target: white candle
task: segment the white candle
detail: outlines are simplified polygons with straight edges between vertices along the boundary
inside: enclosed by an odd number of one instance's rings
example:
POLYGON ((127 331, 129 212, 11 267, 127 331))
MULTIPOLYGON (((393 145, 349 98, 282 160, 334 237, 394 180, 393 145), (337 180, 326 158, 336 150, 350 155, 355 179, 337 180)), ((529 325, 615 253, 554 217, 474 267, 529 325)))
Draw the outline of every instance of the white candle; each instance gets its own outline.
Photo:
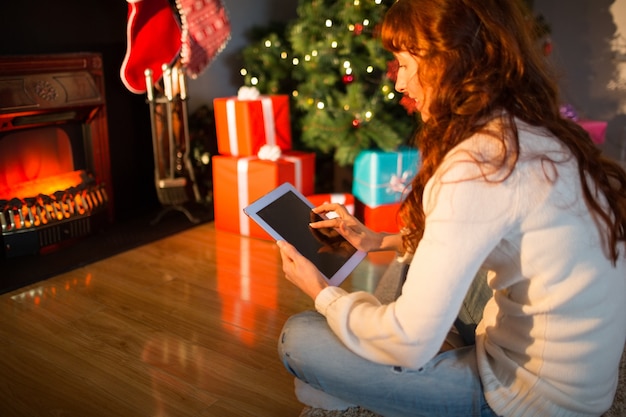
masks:
POLYGON ((154 97, 153 86, 152 69, 146 69, 144 72, 145 76, 146 84, 147 97, 149 101, 153 101, 154 97))
POLYGON ((187 97, 186 84, 186 80, 185 75, 183 71, 178 72, 179 81, 180 95, 181 100, 185 100, 187 97))
POLYGON ((163 64, 162 68, 163 70, 163 79, 164 89, 165 95, 169 101, 172 101, 173 97, 172 85, 171 70, 167 65, 168 64, 163 64))

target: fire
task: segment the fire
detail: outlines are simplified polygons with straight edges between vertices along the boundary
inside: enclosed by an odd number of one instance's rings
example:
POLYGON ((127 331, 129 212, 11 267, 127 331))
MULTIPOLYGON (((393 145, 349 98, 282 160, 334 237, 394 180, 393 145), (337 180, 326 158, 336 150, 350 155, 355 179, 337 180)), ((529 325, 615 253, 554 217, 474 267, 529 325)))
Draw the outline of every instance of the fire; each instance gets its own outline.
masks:
POLYGON ((75 216, 85 215, 105 205, 108 200, 103 186, 96 185, 95 180, 83 171, 75 171, 51 177, 19 184, 8 191, 12 197, 5 199, 0 192, 0 223, 3 232, 12 231, 46 225, 55 221, 60 221, 75 216))
POLYGON ((42 194, 47 195, 52 195, 61 190, 66 190, 82 184, 84 172, 80 170, 56 175, 24 182, 10 186, 0 187, 0 200, 10 200, 14 198, 22 200, 42 194))
POLYGON ((58 127, 52 126, 38 129, 14 132, 0 140, 0 224, 3 233, 15 231, 39 226, 43 226, 75 216, 89 214, 93 209, 103 205, 106 199, 103 188, 96 187, 94 178, 82 170, 74 170, 71 144, 67 131, 58 127))

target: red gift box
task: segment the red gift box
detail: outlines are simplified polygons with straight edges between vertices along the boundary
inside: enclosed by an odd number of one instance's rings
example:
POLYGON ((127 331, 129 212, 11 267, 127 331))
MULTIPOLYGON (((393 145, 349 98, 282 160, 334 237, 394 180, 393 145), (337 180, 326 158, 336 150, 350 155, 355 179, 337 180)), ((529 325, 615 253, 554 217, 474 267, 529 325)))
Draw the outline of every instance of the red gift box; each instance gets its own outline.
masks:
POLYGON ((240 156, 247 156, 256 155, 263 145, 275 145, 284 150, 290 150, 292 145, 290 118, 290 108, 289 95, 271 95, 252 100, 242 100, 235 97, 214 99, 214 113, 216 128, 218 152, 223 155, 240 156))
MULTIPOLYGON (((320 205, 328 202, 332 203, 336 203, 344 205, 347 210, 350 214, 354 215, 355 209, 355 199, 353 195, 348 193, 328 193, 324 194, 320 194, 306 195, 307 199, 315 206, 319 206, 320 205)), ((328 217, 334 217, 329 214, 328 217)))
POLYGON ((399 233, 400 229, 398 213, 401 205, 401 202, 380 205, 375 207, 371 207, 357 199, 356 198, 355 212, 355 216, 369 228, 374 231, 379 232, 399 233))
POLYGON ((306 152, 290 151, 285 153, 276 161, 264 160, 257 157, 238 157, 217 155, 212 158, 213 172, 214 215, 216 229, 228 231, 248 236, 271 240, 270 236, 255 223, 243 212, 243 208, 285 182, 290 182, 303 194, 311 194, 314 188, 315 154, 306 152))

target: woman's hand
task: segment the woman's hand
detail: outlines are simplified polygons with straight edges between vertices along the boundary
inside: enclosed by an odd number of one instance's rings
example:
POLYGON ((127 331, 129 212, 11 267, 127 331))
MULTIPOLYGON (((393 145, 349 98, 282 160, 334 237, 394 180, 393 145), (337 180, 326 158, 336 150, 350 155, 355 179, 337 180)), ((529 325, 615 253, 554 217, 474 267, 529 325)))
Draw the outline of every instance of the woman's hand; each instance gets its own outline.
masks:
POLYGON ((312 209, 315 214, 325 214, 333 211, 337 216, 331 219, 317 221, 310 224, 310 228, 317 229, 332 228, 340 234, 355 247, 360 250, 365 252, 385 250, 394 250, 398 252, 403 252, 402 247, 402 241, 400 235, 393 235, 385 233, 374 232, 361 223, 358 219, 351 215, 343 205, 335 203, 326 203, 312 209))
POLYGON ((287 279, 294 284, 314 300, 321 291, 329 285, 319 270, 306 258, 299 253, 295 247, 285 241, 278 241, 277 244, 280 250, 284 272, 287 279))

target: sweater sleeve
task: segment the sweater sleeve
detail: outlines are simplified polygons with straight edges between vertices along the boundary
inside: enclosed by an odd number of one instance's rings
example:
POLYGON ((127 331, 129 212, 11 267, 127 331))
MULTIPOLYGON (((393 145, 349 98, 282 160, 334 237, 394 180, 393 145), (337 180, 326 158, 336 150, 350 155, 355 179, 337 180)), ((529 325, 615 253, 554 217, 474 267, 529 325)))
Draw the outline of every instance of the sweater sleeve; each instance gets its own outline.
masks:
POLYGON ((339 288, 330 287, 321 292, 316 299, 316 309, 327 318, 330 327, 349 349, 361 356, 378 363, 415 368, 421 367, 437 353, 455 319, 471 282, 487 256, 500 241, 515 218, 517 195, 515 174, 503 180, 493 181, 482 176, 475 162, 468 162, 461 152, 448 159, 427 185, 424 197, 426 220, 425 231, 411 263, 400 297, 392 304, 382 305, 371 294, 364 292, 348 293, 339 288))

